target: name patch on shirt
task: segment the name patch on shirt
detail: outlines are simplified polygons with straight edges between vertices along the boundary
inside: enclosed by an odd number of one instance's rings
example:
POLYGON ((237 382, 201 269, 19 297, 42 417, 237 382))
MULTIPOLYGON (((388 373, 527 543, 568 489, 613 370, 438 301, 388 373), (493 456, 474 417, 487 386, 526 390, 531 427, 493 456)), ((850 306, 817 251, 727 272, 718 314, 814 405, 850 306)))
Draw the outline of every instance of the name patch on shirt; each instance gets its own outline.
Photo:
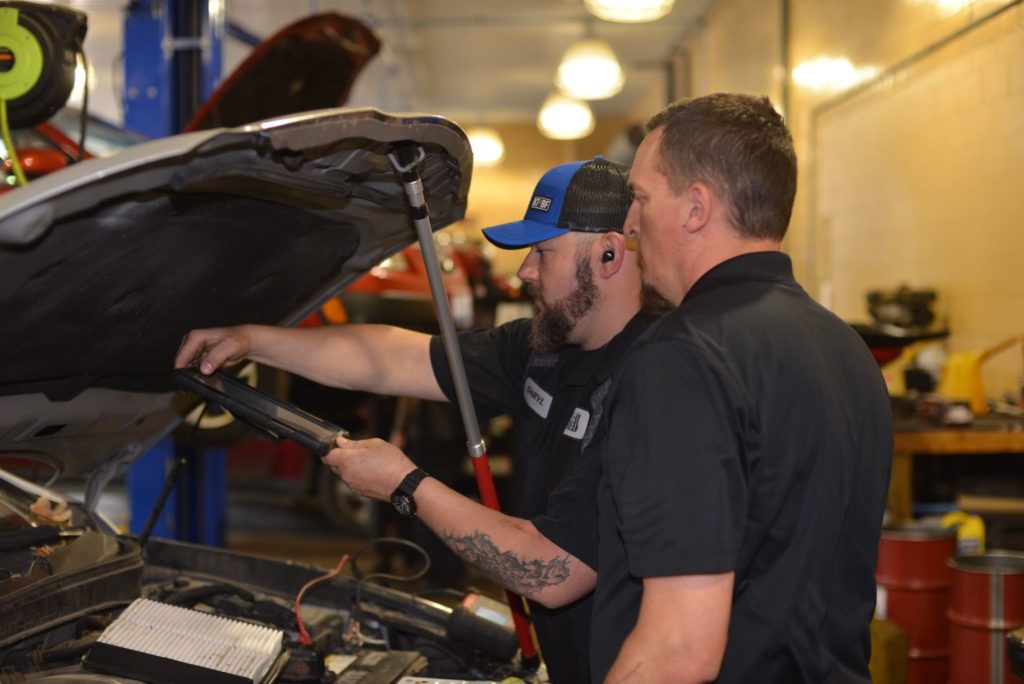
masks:
POLYGON ((582 439, 586 431, 589 424, 591 414, 587 410, 577 407, 567 424, 566 428, 563 432, 564 435, 577 440, 582 439))
POLYGON ((535 382, 531 379, 527 377, 524 387, 524 399, 529 407, 536 413, 543 418, 547 417, 553 397, 544 390, 535 382))

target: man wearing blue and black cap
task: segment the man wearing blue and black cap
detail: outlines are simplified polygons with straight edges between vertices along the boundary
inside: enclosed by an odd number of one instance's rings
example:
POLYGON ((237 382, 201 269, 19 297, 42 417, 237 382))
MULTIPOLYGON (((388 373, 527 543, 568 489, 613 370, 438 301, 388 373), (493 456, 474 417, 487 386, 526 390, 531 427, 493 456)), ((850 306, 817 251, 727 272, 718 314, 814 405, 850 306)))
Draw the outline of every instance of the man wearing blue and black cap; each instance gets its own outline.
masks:
MULTIPOLYGON (((413 500, 415 513, 460 556, 531 601, 531 612, 551 680, 557 684, 589 681, 588 648, 591 605, 589 590, 596 582, 598 461, 585 451, 600 421, 603 396, 627 348, 653 316, 641 311, 645 299, 636 249, 621 232, 631 198, 624 168, 600 157, 555 167, 540 178, 523 220, 485 229, 483 234, 500 248, 530 248, 518 273, 536 302, 537 316, 490 329, 460 333, 460 343, 474 403, 481 420, 505 413, 515 418, 517 443, 511 515, 497 513, 452 490, 420 470, 395 446, 381 440, 345 441, 324 460, 355 492, 387 502, 397 490, 413 500)), ((440 338, 388 326, 347 325, 305 329, 251 326, 190 332, 177 356, 176 366, 197 365, 208 374, 222 364, 251 359, 282 368, 327 385, 453 402, 454 390, 440 338)))

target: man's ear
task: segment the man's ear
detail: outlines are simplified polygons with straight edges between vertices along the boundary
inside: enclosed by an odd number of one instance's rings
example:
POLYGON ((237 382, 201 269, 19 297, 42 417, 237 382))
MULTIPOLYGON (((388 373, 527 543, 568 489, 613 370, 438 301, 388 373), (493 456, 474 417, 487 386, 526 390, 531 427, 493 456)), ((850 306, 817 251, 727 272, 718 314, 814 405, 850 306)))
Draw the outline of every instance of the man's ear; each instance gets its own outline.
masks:
POLYGON ((617 232, 602 233, 597 245, 598 251, 598 271, 604 277, 609 277, 617 273, 622 266, 626 249, 625 239, 623 235, 617 232))
POLYGON ((696 181, 684 190, 682 206, 683 215, 682 220, 684 229, 691 233, 699 232, 710 220, 713 212, 717 205, 717 198, 706 184, 696 181))

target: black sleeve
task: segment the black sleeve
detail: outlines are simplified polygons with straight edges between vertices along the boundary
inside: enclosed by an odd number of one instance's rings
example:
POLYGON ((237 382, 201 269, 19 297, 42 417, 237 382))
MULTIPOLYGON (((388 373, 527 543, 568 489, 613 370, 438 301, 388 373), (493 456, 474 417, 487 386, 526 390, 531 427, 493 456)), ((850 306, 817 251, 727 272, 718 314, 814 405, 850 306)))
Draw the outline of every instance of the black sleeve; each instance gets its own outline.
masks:
MULTIPOLYGON (((466 331, 457 335, 470 391, 477 415, 484 420, 502 414, 515 415, 522 406, 522 385, 530 352, 528 342, 530 319, 520 319, 492 329, 466 331)), ((456 402, 454 385, 441 336, 433 336, 430 345, 430 355, 433 371, 440 387, 449 401, 456 402)))
POLYGON ((733 413, 737 397, 736 383, 729 377, 728 371, 700 356, 700 352, 683 344, 661 342, 642 347, 627 361, 609 406, 608 435, 602 454, 602 466, 607 468, 617 515, 618 528, 628 556, 630 573, 638 577, 725 572, 734 569, 743 534, 746 511, 747 483, 733 413))
POLYGON ((601 462, 594 444, 583 453, 573 469, 549 495, 544 513, 530 520, 545 537, 595 570, 598 564, 597 491, 601 476, 601 462))

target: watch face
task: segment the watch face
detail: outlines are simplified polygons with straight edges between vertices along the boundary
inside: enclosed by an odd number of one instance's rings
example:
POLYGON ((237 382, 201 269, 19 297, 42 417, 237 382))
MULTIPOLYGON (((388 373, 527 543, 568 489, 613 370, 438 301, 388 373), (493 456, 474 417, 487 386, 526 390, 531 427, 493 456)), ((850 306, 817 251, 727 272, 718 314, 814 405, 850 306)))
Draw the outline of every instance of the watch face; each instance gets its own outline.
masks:
POLYGON ((403 516, 410 516, 413 512, 413 506, 410 497, 399 494, 394 494, 391 498, 391 502, 395 509, 403 516))

